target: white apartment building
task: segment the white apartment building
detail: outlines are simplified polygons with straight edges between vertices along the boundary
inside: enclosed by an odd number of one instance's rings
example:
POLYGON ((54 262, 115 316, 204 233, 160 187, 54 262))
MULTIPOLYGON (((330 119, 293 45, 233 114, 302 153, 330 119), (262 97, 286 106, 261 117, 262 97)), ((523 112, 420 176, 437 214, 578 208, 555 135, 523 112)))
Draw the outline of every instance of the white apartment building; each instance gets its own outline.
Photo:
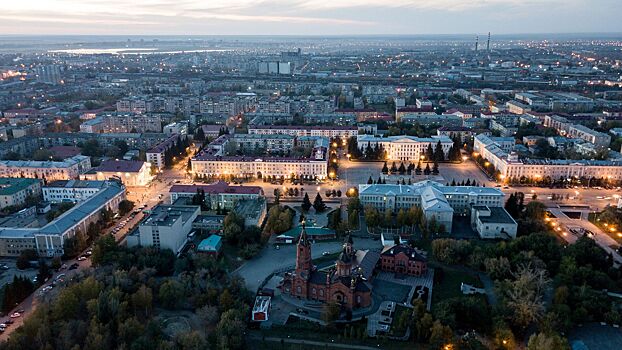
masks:
POLYGON ((48 181, 76 179, 81 174, 89 170, 91 167, 90 157, 81 155, 78 155, 62 161, 0 161, 0 177, 9 177, 18 178, 20 177, 44 179, 48 181))
POLYGON ((371 135, 359 135, 357 138, 358 147, 363 151, 369 146, 373 148, 382 146, 386 152, 388 160, 417 161, 425 156, 429 145, 431 145, 433 150, 437 147, 439 140, 446 156, 453 145, 453 141, 448 136, 433 136, 430 138, 421 138, 403 135, 401 136, 382 137, 371 135))

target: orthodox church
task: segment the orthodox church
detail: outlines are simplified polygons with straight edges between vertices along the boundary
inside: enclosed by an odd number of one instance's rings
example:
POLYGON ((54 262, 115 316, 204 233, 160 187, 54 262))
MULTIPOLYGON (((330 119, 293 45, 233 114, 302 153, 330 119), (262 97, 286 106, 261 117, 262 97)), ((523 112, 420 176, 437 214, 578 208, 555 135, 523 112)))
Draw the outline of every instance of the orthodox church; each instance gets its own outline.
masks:
POLYGON ((314 300, 327 303, 334 302, 349 310, 360 308, 369 307, 372 302, 371 294, 372 286, 370 280, 373 276, 374 269, 380 257, 379 252, 369 251, 354 251, 352 236, 348 235, 343 245, 343 249, 334 266, 321 270, 314 266, 311 255, 311 243, 305 229, 305 225, 303 220, 301 230, 296 249, 297 253, 295 270, 286 274, 281 288, 284 293, 301 299, 314 300))

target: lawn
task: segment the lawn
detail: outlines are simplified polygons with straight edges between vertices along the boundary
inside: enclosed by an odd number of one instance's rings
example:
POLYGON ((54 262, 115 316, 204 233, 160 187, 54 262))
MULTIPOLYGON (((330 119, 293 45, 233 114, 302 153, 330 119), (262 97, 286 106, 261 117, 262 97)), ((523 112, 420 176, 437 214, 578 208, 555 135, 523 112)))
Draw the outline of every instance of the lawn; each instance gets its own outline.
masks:
POLYGON ((461 296, 463 295, 460 290, 461 283, 466 283, 478 287, 483 287, 482 283, 479 280, 478 276, 461 270, 448 267, 435 267, 435 274, 436 276, 441 268, 443 270, 442 274, 443 274, 442 278, 439 283, 435 284, 432 295, 432 303, 433 305, 442 300, 461 296))

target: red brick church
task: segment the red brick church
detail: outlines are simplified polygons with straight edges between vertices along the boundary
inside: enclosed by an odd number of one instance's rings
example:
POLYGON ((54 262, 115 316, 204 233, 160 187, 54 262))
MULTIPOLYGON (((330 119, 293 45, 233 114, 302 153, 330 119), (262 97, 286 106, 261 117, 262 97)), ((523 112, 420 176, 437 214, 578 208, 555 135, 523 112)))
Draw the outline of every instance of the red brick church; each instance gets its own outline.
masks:
POLYGON ((296 266, 294 271, 286 274, 281 289, 285 293, 298 298, 326 302, 334 302, 349 310, 364 307, 370 307, 372 300, 371 296, 372 288, 370 281, 373 275, 373 271, 379 259, 379 253, 371 251, 354 251, 352 237, 348 236, 343 245, 343 249, 334 266, 323 270, 318 270, 313 264, 311 253, 311 246, 303 221, 297 245, 296 266))

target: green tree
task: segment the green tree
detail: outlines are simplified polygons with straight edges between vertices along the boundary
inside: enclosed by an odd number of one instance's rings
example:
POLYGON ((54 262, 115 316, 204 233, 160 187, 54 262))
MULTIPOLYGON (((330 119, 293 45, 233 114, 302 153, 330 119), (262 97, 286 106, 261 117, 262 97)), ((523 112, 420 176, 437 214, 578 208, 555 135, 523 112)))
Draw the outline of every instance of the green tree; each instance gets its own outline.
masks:
POLYGON ((314 208, 316 212, 323 212, 326 208, 326 206, 319 192, 316 195, 316 196, 313 203, 313 208, 314 208))
POLYGON ((135 205, 136 204, 132 201, 128 200, 124 200, 120 202, 118 206, 119 212, 120 215, 123 216, 127 214, 131 211, 132 211, 135 205))
POLYGON ((303 199, 303 204, 302 202, 301 208, 305 211, 309 211, 310 207, 311 209, 312 204, 308 195, 308 193, 305 193, 305 195, 303 199))
POLYGON ((176 308, 182 300, 184 296, 184 292, 183 287, 180 283, 176 281, 171 279, 166 279, 160 286, 158 294, 158 300, 165 308, 172 309, 176 308))

